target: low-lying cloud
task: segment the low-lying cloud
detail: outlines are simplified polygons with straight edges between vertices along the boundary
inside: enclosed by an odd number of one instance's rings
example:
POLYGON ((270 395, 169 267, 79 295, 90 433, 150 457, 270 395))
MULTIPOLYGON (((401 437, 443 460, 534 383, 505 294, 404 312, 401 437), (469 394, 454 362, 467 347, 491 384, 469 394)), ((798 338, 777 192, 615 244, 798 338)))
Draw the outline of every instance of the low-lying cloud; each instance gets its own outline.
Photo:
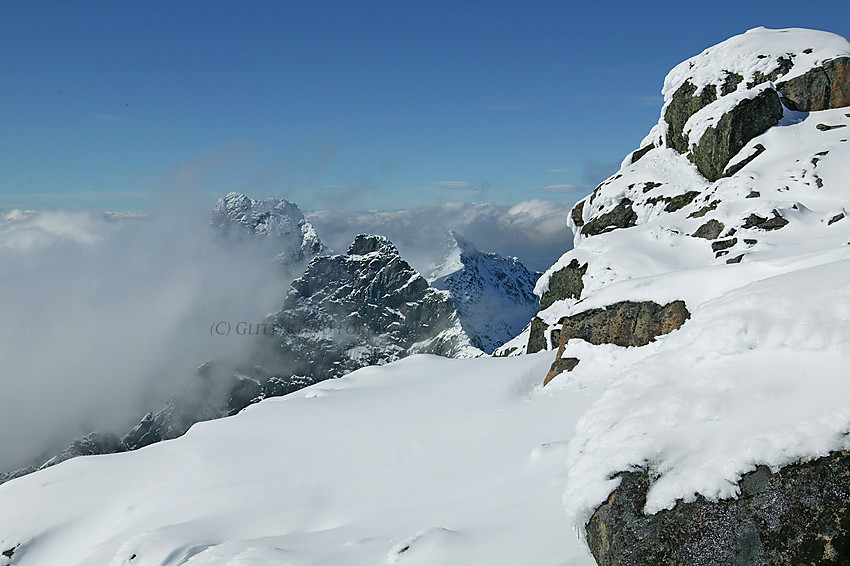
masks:
POLYGON ((403 256, 419 271, 428 271, 437 258, 440 246, 449 230, 455 230, 474 243, 480 250, 519 257, 529 269, 544 270, 572 247, 572 235, 565 223, 570 207, 552 200, 534 199, 510 206, 487 203, 468 203, 454 202, 437 206, 406 210, 354 212, 348 211, 317 211, 306 214, 325 244, 343 254, 357 233, 373 233, 387 236, 399 249, 403 256))
POLYGON ((217 336, 209 330, 216 321, 260 321, 267 312, 278 309, 290 281, 274 258, 274 246, 261 243, 225 245, 211 233, 207 203, 185 210, 166 210, 143 218, 120 218, 93 211, 8 212, 0 216, 0 355, 2 362, 2 393, 0 397, 0 471, 26 465, 67 445, 75 437, 98 429, 123 434, 147 411, 160 409, 165 399, 180 390, 196 368, 206 360, 236 352, 250 341, 250 336, 217 336))

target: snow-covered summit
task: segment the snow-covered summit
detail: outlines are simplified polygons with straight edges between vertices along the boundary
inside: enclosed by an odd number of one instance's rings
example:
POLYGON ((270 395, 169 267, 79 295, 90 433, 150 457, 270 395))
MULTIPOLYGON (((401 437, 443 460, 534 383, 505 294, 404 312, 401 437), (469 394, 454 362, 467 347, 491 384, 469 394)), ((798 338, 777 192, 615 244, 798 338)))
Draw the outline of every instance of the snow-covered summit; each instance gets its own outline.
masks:
POLYGON ((740 479, 760 465, 776 472, 795 461, 807 461, 850 447, 846 376, 850 339, 850 194, 847 183, 850 168, 850 44, 835 35, 803 30, 767 30, 760 28, 722 43, 676 67, 665 82, 665 108, 645 145, 625 159, 620 169, 575 206, 568 219, 576 245, 542 276, 536 287, 542 309, 524 335, 529 351, 550 348, 559 350, 548 377, 558 382, 609 383, 606 391, 579 421, 570 448, 566 506, 580 531, 621 483, 620 472, 645 471, 648 483, 639 512, 649 516, 700 496, 711 502, 741 494, 740 479), (678 304, 678 324, 639 343, 621 344, 617 332, 624 327, 644 332, 655 324, 650 314, 678 304))
POLYGON ((211 224, 226 237, 242 238, 246 235, 273 238, 281 249, 278 257, 284 263, 297 263, 308 260, 325 251, 319 237, 312 225, 307 221, 297 205, 284 199, 275 199, 255 200, 237 192, 231 192, 218 200, 213 210, 211 224))
POLYGON ((460 322, 474 344, 488 354, 518 334, 538 310, 538 299, 532 292, 540 273, 530 272, 516 257, 506 258, 494 253, 485 253, 478 250, 474 244, 452 230, 447 237, 444 258, 428 277, 433 287, 448 291, 457 311, 460 322))
POLYGON ((800 28, 776 29, 758 27, 726 40, 679 64, 670 71, 664 81, 662 94, 668 104, 674 93, 688 80, 698 87, 697 93, 710 84, 720 89, 744 90, 748 84, 759 83, 765 78, 773 81, 793 79, 830 60, 850 56, 850 42, 842 36, 827 32, 800 28), (741 79, 729 78, 739 74, 741 79))

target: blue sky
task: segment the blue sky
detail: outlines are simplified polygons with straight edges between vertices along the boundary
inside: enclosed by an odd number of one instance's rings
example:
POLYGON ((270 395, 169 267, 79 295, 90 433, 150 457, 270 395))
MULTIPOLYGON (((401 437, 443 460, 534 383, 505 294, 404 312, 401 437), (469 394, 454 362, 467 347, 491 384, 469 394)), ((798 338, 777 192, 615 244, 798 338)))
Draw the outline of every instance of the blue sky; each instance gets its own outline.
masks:
POLYGON ((4 0, 0 10, 0 208, 94 207, 112 210, 146 210, 161 195, 192 190, 211 200, 233 189, 256 197, 283 196, 307 209, 400 209, 434 205, 446 201, 486 201, 509 204, 538 197, 572 203, 608 175, 657 120, 663 79, 670 67, 711 45, 753 27, 811 27, 850 36, 850 4, 843 2, 716 2, 695 4, 680 2, 333 2, 48 2, 4 0))

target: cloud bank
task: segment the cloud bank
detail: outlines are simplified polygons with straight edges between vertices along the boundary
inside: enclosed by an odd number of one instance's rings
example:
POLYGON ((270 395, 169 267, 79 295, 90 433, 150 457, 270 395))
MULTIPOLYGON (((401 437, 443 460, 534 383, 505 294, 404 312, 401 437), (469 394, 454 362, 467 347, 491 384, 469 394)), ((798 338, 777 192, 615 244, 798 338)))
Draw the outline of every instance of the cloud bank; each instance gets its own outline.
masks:
POLYGON ((529 269, 542 270, 550 266, 561 255, 572 247, 572 235, 565 224, 570 207, 552 200, 534 199, 509 206, 486 203, 471 203, 453 202, 437 206, 406 210, 357 212, 324 210, 304 214, 318 232, 324 243, 337 252, 344 253, 357 233, 373 233, 385 235, 398 247, 403 256, 420 272, 427 272, 437 258, 441 244, 449 230, 455 230, 474 243, 480 250, 519 257, 529 269))
POLYGON ((257 321, 279 306, 290 281, 273 258, 276 251, 271 243, 225 244, 212 236, 207 205, 196 203, 183 209, 164 208, 157 214, 142 218, 120 218, 95 211, 10 211, 0 216, 0 354, 2 381, 0 443, 0 471, 27 465, 65 446, 77 436, 99 429, 123 434, 147 411, 160 409, 166 398, 180 390, 196 368, 206 360, 235 354, 251 340, 244 336, 211 336, 210 327, 215 322, 257 321))

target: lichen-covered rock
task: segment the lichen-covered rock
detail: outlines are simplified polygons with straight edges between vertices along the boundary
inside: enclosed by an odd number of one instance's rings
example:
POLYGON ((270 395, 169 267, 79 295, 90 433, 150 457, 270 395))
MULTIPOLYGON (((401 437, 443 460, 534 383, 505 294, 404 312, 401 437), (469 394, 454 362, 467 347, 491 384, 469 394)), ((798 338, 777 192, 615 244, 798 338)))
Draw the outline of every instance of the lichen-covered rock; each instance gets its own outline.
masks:
POLYGON ((557 301, 569 298, 579 299, 584 285, 582 278, 585 274, 589 265, 586 263, 581 266, 575 258, 568 265, 552 274, 549 280, 548 289, 542 295, 540 299, 540 310, 544 310, 557 301))
POLYGON ((684 301, 675 301, 662 306, 652 301, 635 302, 631 301, 624 301, 610 305, 606 308, 594 309, 563 318, 560 322, 560 346, 558 359, 569 339, 580 338, 594 345, 613 344, 620 346, 642 346, 654 341, 656 337, 673 331, 681 327, 690 316, 684 301))
POLYGON ((619 473, 620 485, 596 511, 587 525, 587 542, 599 566, 703 566, 726 565, 754 566, 787 565, 836 566, 850 564, 850 452, 837 452, 813 461, 789 465, 774 473, 762 465, 740 480, 740 497, 712 502, 700 496, 691 502, 680 501, 671 509, 647 516, 643 512, 651 477, 645 470, 619 473))
POLYGON ((850 57, 839 57, 822 63, 824 65, 811 69, 802 75, 778 84, 777 88, 782 95, 785 105, 792 110, 809 112, 841 107, 850 106, 850 57))
POLYGON ((692 235, 693 237, 711 240, 716 239, 722 232, 724 228, 724 224, 718 220, 714 219, 711 219, 699 227, 692 235))
POLYGON ((709 127, 691 150, 689 155, 701 173, 709 180, 716 181, 722 177, 728 163, 748 142, 777 124, 783 115, 782 105, 776 90, 766 89, 751 99, 744 99, 719 119, 716 126, 709 127))
POLYGON ((548 327, 539 317, 534 317, 531 322, 529 338, 526 350, 527 354, 535 353, 547 349, 546 334, 548 327))
POLYGON ((637 219, 637 215, 632 208, 633 201, 625 197, 610 211, 594 218, 582 226, 581 233, 586 236, 591 236, 603 233, 619 228, 625 228, 635 226, 637 219))
POLYGON ((685 154, 690 150, 690 142, 684 131, 687 121, 697 112, 717 100, 717 91, 713 84, 701 89, 697 94, 698 88, 688 79, 675 91, 664 113, 664 120, 668 126, 667 137, 667 145, 680 153, 685 154))

